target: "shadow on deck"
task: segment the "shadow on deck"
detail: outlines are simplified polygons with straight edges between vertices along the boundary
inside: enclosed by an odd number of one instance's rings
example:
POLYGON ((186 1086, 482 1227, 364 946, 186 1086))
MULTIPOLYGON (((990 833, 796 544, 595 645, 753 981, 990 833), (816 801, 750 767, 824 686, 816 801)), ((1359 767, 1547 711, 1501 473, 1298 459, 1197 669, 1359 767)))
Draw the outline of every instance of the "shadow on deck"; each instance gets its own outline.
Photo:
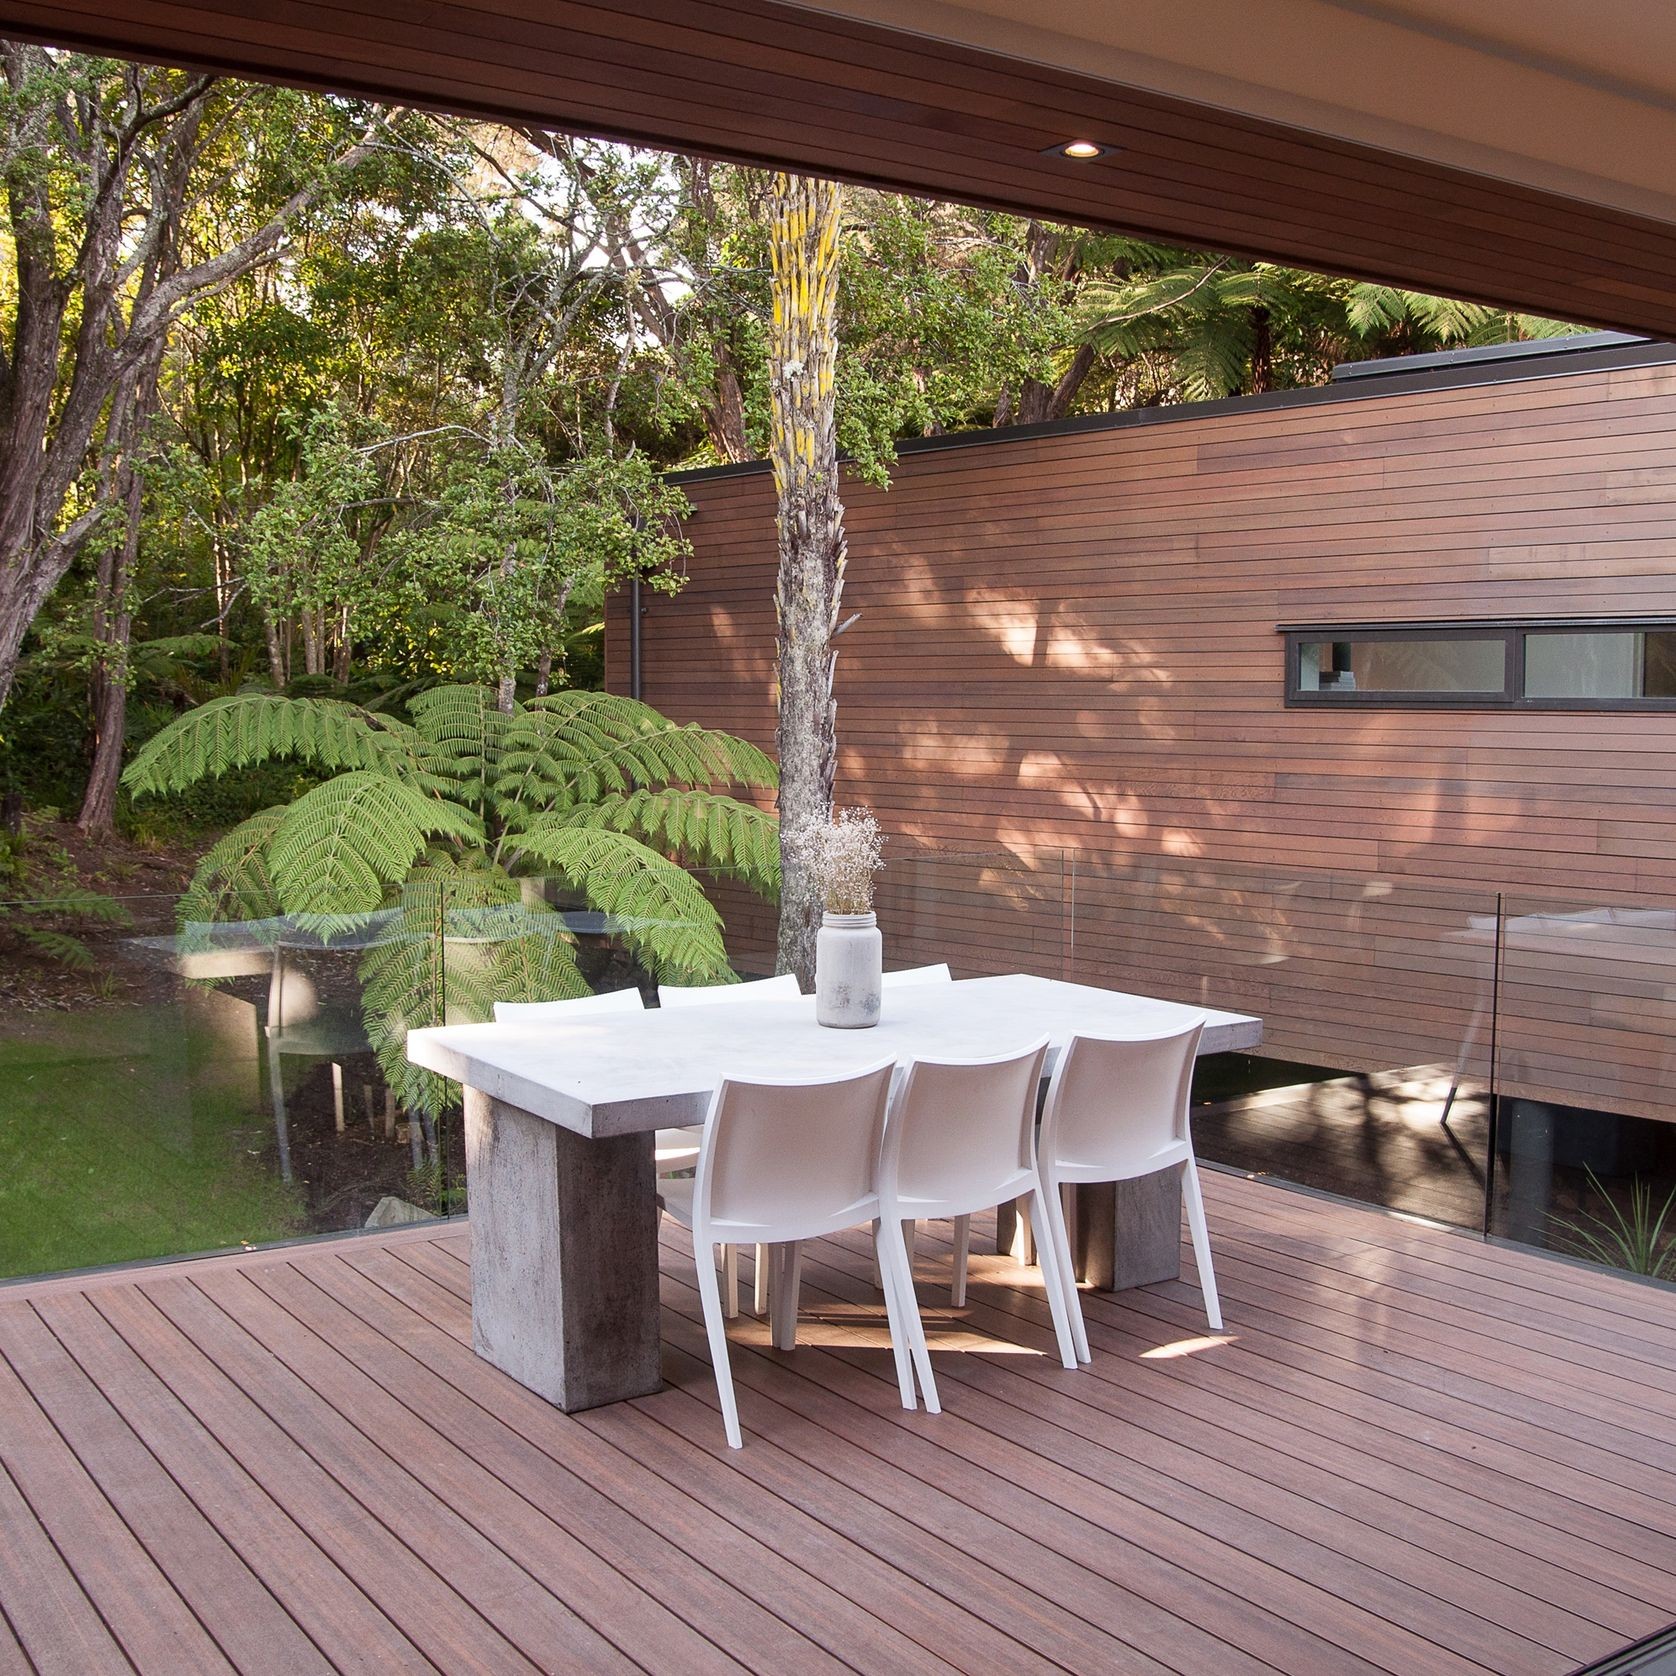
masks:
POLYGON ((1206 1182, 1229 1333, 1209 1339, 1190 1283, 1088 1299, 1093 1371, 1059 1369, 1036 1274, 995 1256, 976 1259, 970 1307, 956 1320, 938 1302, 947 1249, 922 1236, 920 1275, 947 1413, 902 1413, 860 1237, 810 1249, 800 1349, 778 1355, 748 1318, 734 1339, 747 1448, 724 1448, 689 1262, 672 1232, 665 1248, 666 1391, 641 1401, 566 1418, 469 1351, 468 1233, 455 1225, 0 1290, 0 1667, 54 1672, 527 1671, 1076 1671, 1287 1674, 1566 1673, 1676 1617, 1676 1294, 1212 1171, 1206 1182))

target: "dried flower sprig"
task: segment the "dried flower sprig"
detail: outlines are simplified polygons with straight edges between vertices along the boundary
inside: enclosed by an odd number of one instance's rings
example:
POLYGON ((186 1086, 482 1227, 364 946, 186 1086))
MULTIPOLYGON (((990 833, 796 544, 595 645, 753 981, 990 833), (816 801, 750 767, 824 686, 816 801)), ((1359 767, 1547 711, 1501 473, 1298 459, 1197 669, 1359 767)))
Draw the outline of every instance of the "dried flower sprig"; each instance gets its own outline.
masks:
POLYGON ((872 911, 875 875, 883 868, 882 835, 873 812, 862 807, 835 811, 831 823, 807 828, 796 846, 822 896, 826 912, 838 914, 860 914, 872 911))

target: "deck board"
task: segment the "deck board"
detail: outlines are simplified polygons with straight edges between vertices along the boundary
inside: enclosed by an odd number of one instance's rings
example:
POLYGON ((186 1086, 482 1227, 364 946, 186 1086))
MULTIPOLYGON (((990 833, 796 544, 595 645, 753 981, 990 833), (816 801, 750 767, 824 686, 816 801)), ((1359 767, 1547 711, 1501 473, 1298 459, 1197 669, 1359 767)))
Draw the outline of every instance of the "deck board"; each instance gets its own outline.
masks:
POLYGON ((1560 1676, 1676 1618, 1676 1294, 1219 1172, 1206 1181, 1228 1333, 1208 1338, 1192 1279, 1085 1301, 1094 1366, 1060 1369, 1038 1276, 994 1255, 976 1258, 968 1309, 946 1308, 947 1230, 924 1230, 919 1272, 946 1413, 901 1411, 862 1233, 820 1242, 807 1253, 800 1348, 779 1354, 749 1316, 734 1331, 734 1363, 748 1447, 725 1449, 685 1236, 665 1225, 665 1391, 567 1418, 470 1352, 468 1232, 458 1225, 0 1289, 0 1667, 43 1672, 568 1671, 1074 1671, 1235 1676, 1560 1676))

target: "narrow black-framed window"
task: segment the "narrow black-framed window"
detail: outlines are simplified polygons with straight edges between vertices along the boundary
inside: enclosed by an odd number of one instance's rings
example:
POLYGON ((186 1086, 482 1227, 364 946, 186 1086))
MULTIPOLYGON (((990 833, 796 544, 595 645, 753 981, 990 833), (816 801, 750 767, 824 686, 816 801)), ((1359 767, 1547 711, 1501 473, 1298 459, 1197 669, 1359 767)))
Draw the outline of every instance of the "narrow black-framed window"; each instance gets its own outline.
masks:
POLYGON ((1676 619, 1548 619, 1281 626, 1286 642, 1286 701, 1289 706, 1576 710, 1676 710, 1676 619))

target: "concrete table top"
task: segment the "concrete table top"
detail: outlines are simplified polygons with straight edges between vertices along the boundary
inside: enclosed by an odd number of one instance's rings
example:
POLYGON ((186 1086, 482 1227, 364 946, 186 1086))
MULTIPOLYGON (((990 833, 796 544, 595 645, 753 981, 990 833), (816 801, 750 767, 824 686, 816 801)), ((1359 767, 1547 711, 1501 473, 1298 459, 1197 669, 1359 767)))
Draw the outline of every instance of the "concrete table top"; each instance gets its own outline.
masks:
POLYGON ((406 1050, 412 1062, 585 1137, 604 1138, 702 1122, 719 1076, 785 1078, 835 1076, 885 1059, 989 1057, 1049 1036, 1053 1055, 1072 1034, 1147 1034, 1206 1020, 1201 1053, 1249 1048, 1261 1041, 1261 1021, 1253 1017, 1028 975, 1008 975, 886 990, 883 1019, 873 1029, 841 1030, 816 1025, 813 999, 734 1002, 728 1005, 587 1016, 559 1023, 446 1026, 410 1031, 406 1050))

